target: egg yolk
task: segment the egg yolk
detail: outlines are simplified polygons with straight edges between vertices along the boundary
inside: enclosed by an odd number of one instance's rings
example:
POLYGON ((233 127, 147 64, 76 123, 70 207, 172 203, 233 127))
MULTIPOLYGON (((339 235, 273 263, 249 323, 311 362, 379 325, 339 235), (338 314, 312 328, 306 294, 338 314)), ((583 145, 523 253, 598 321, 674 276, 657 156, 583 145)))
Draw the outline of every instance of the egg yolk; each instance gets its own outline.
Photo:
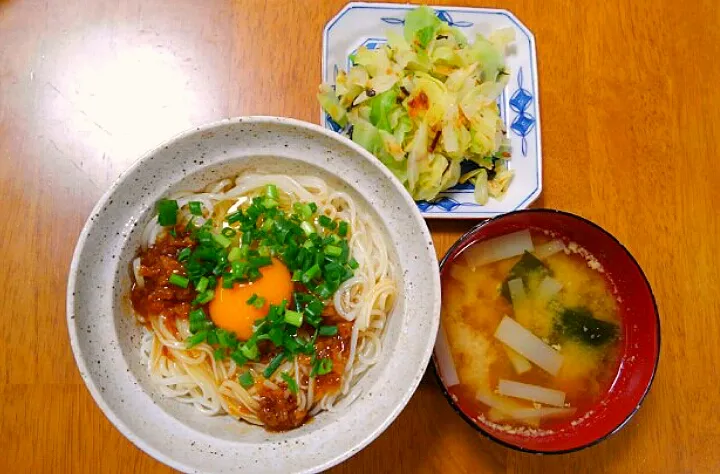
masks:
POLYGON ((290 272, 284 264, 273 257, 271 265, 259 268, 263 276, 254 282, 242 283, 235 283, 232 288, 223 288, 221 280, 215 290, 215 296, 209 305, 210 316, 215 325, 223 329, 235 332, 239 340, 248 340, 252 335, 255 321, 266 316, 270 305, 280 305, 283 300, 290 301, 293 288, 290 272), (258 308, 247 303, 253 294, 265 299, 262 307, 258 308))

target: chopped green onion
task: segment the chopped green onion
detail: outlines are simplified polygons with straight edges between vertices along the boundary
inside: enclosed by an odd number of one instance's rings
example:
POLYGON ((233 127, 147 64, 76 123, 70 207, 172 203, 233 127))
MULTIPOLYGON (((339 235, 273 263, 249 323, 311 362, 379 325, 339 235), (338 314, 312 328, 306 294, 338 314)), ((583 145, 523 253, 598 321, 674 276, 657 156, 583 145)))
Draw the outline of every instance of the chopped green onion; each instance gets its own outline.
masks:
POLYGON ((213 354, 215 360, 224 360, 226 356, 226 351, 224 348, 220 347, 216 349, 215 350, 213 354))
POLYGON ((229 238, 231 238, 235 236, 237 232, 236 231, 235 229, 229 227, 225 227, 221 230, 221 234, 226 237, 229 238))
POLYGON ((273 184, 268 184, 266 187, 265 193, 268 198, 277 199, 279 198, 279 194, 277 186, 273 184))
POLYGON ((289 324, 296 327, 301 327, 303 319, 303 314, 299 312, 289 310, 285 310, 284 321, 289 324))
POLYGON ((195 321, 190 321, 189 328, 191 333, 195 334, 200 331, 206 329, 212 329, 213 325, 212 321, 204 320, 197 320, 195 321))
POLYGON ((269 339, 278 347, 282 346, 283 341, 283 337, 284 333, 282 327, 272 327, 268 333, 269 339))
POLYGON ((311 280, 320 274, 321 270, 318 264, 315 264, 305 272, 303 274, 301 278, 302 283, 306 284, 310 282, 311 280))
POLYGON ((206 320, 206 315, 202 308, 198 308, 189 312, 189 318, 190 322, 201 322, 206 320))
POLYGON ((198 201, 192 201, 188 203, 188 206, 191 214, 197 216, 202 216, 202 203, 198 201))
POLYGON ((286 383, 291 393, 296 394, 298 391, 298 386, 296 382, 288 373, 284 372, 280 374, 282 375, 281 376, 286 383))
POLYGON ((317 373, 319 375, 324 375, 329 373, 332 371, 333 365, 332 359, 328 358, 324 358, 320 360, 319 359, 317 373))
POLYGON ((241 353, 247 358, 253 360, 257 358, 258 354, 258 349, 256 344, 247 342, 240 349, 241 353))
POLYGON ((318 208, 316 203, 312 202, 307 205, 310 207, 312 213, 314 213, 316 212, 318 208))
POLYGON ((212 239, 219 245, 224 248, 226 248, 231 245, 231 240, 221 234, 212 234, 212 239))
POLYGON ((192 252, 191 248, 187 247, 185 248, 184 248, 178 252, 177 257, 178 261, 182 262, 188 259, 190 256, 192 252))
POLYGON ((202 305, 209 303, 214 297, 214 290, 206 290, 206 291, 198 295, 198 296, 195 300, 196 305, 197 304, 202 305))
POLYGON ((337 232, 340 237, 346 237, 348 232, 348 223, 345 221, 340 221, 337 232))
POLYGON ((228 257, 228 261, 233 262, 240 260, 241 256, 241 251, 239 247, 233 247, 229 252, 228 257))
POLYGON ((227 275, 223 275, 222 288, 226 289, 230 289, 232 288, 234 284, 234 280, 232 276, 232 274, 225 274, 227 275))
POLYGON ((163 199, 157 202, 158 217, 158 221, 161 226, 174 226, 177 222, 177 217, 178 205, 176 200, 163 199))
POLYGON ((187 288, 189 284, 189 280, 188 278, 178 274, 174 273, 170 275, 169 279, 169 283, 182 288, 187 288))
POLYGON ((312 234, 316 233, 314 226, 310 223, 306 221, 303 221, 300 226, 304 233, 308 236, 312 235, 312 234))
POLYGON ((359 267, 359 263, 353 258, 348 262, 348 266, 352 269, 354 270, 358 268, 359 267))
POLYGON ((208 334, 208 330, 204 330, 198 332, 192 336, 191 336, 186 340, 186 344, 189 349, 205 341, 208 334))
POLYGON ((207 288, 209 283, 209 279, 207 277, 203 276, 204 277, 201 277, 197 284, 195 286, 195 290, 199 293, 200 293, 204 292, 207 288))
MULTIPOLYGON (((215 330, 211 330, 208 332, 207 339, 207 343, 211 345, 217 345, 219 342, 217 333, 215 330)), ((211 327, 213 323, 208 322, 211 327)))
POLYGON ((263 206, 268 209, 277 207, 280 203, 276 200, 268 197, 263 200, 263 206))
POLYGON ((295 270, 292 275, 292 276, 291 280, 294 282, 300 281, 303 273, 301 270, 295 270))
POLYGON ((333 336, 337 334, 338 330, 337 326, 320 326, 319 331, 319 335, 322 336, 333 336))
POLYGON ((331 226, 333 221, 332 220, 332 219, 325 215, 321 215, 318 219, 318 223, 323 227, 327 228, 331 226))
POLYGON ((327 283, 328 282, 325 282, 317 287, 316 291, 318 296, 321 300, 326 300, 331 296, 333 292, 330 289, 327 283))
POLYGON ((234 350, 230 355, 231 359, 239 366, 243 366, 247 361, 247 357, 243 356, 240 350, 234 350))
POLYGON ((255 267, 260 267, 267 266, 272 264, 272 259, 268 256, 264 256, 266 257, 253 257, 249 258, 249 264, 255 267))
POLYGON ((253 294, 246 302, 246 304, 253 306, 258 309, 263 307, 266 301, 264 297, 260 297, 256 294, 253 294))
POLYGON ((226 221, 230 224, 238 222, 243 219, 244 215, 243 215, 242 211, 238 211, 232 214, 231 214, 226 217, 226 221))
POLYGON ((241 374, 238 379, 242 387, 247 389, 251 388, 254 384, 254 379, 251 373, 250 372, 246 372, 242 374, 241 374))
POLYGON ((324 250, 326 254, 333 257, 337 257, 341 255, 343 250, 339 247, 332 245, 327 245, 324 250))
POLYGON ((285 357, 285 353, 280 353, 274 357, 264 371, 262 375, 266 378, 270 378, 280 365, 285 357))

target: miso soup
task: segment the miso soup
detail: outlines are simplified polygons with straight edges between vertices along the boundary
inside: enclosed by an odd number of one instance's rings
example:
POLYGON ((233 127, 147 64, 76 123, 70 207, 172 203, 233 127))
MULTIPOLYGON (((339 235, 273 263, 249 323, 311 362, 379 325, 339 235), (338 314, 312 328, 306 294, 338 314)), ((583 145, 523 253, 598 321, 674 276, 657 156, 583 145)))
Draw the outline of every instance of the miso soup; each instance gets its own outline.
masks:
POLYGON ((618 305, 611 286, 598 260, 576 244, 533 231, 525 230, 475 244, 464 251, 447 269, 443 283, 441 336, 446 338, 456 373, 450 376, 456 383, 448 383, 450 394, 481 422, 513 432, 540 434, 551 432, 554 426, 582 417, 600 398, 608 388, 617 372, 622 331, 618 305))

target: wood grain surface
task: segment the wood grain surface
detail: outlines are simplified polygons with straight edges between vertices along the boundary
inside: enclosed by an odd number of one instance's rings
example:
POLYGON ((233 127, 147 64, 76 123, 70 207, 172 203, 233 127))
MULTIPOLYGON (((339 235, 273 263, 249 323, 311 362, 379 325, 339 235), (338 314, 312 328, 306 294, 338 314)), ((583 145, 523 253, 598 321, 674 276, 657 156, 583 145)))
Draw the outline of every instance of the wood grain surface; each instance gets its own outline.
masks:
MULTIPOLYGON (((254 114, 282 115, 317 122, 318 110, 314 95, 320 77, 321 28, 345 3, 340 0, 94 0, 0 0, 0 407, 0 472, 159 473, 172 471, 134 447, 103 416, 80 379, 70 349, 65 320, 65 290, 69 264, 77 236, 94 203, 114 179, 144 151, 183 129, 223 117, 254 114)), ((715 0, 618 0, 575 2, 568 0, 488 0, 483 3, 449 0, 454 5, 510 8, 534 33, 537 40, 544 157, 544 193, 536 205, 568 210, 596 221, 624 242, 645 270, 655 292, 661 314, 663 337, 661 362, 654 387, 639 413, 620 433, 597 446, 575 454, 549 457, 524 455, 499 446, 477 434, 449 408, 432 378, 427 376, 403 413, 379 439, 332 472, 573 473, 720 473, 720 304, 719 221, 717 205, 720 200, 720 10, 715 0)), ((473 223, 467 222, 430 222, 439 256, 473 223)))

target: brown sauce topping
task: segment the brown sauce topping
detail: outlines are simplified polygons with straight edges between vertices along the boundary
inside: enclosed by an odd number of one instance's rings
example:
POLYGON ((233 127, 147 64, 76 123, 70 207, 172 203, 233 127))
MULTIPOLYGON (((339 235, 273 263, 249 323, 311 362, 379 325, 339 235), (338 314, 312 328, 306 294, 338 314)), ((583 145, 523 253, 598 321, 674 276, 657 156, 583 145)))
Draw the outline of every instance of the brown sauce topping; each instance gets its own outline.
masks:
POLYGON ((185 271, 182 264, 177 260, 177 253, 183 248, 196 246, 190 236, 177 236, 165 235, 157 240, 155 245, 140 253, 140 266, 139 273, 144 279, 145 285, 141 289, 135 281, 133 285, 130 296, 133 307, 136 312, 146 318, 151 315, 164 315, 171 324, 177 317, 186 318, 190 310, 190 302, 197 296, 193 288, 183 288, 170 284, 168 280, 173 273, 185 276, 185 271))

